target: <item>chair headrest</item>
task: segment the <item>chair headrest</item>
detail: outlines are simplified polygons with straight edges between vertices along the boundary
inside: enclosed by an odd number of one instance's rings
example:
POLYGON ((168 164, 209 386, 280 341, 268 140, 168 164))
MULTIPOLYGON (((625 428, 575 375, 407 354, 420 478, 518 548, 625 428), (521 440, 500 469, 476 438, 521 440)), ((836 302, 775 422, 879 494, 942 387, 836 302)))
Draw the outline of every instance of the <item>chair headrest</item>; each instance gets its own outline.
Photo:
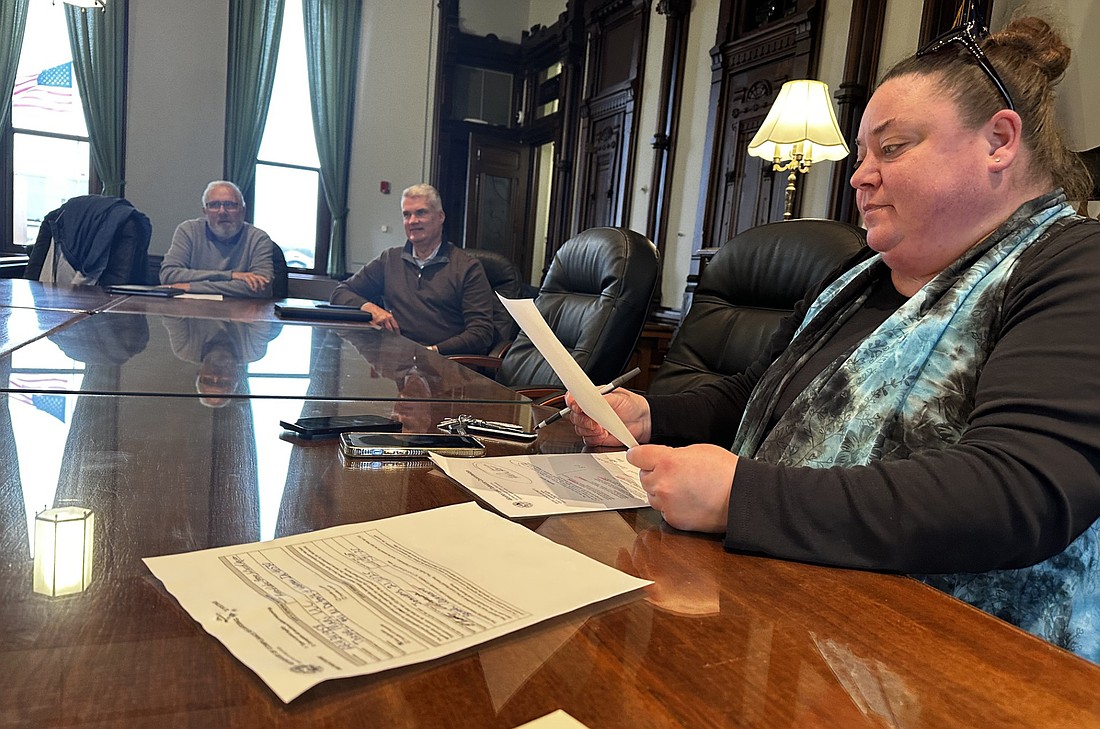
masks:
POLYGON ((509 258, 490 250, 469 248, 462 251, 476 259, 482 264, 491 288, 510 298, 518 297, 522 281, 518 267, 509 258), (516 292, 510 295, 508 291, 516 292))
POLYGON ((540 290, 540 295, 550 292, 609 296, 634 300, 646 300, 652 293, 654 281, 654 262, 658 252, 653 244, 640 233, 620 228, 598 227, 583 231, 565 243, 556 253, 540 290))
MULTIPOLYGON (((658 255, 655 246, 640 233, 618 228, 594 228, 583 232, 566 242, 556 253, 535 302, 537 307, 557 337, 586 373, 595 381, 606 382, 621 373, 634 348, 645 321, 658 274, 658 255)), ((512 386, 559 385, 557 377, 525 335, 521 334, 505 356, 497 380, 512 386)))
POLYGON ((860 228, 836 221, 816 219, 797 219, 761 225, 742 232, 722 246, 705 269, 694 295, 717 296, 734 305, 790 310, 807 292, 864 245, 865 235, 860 228))

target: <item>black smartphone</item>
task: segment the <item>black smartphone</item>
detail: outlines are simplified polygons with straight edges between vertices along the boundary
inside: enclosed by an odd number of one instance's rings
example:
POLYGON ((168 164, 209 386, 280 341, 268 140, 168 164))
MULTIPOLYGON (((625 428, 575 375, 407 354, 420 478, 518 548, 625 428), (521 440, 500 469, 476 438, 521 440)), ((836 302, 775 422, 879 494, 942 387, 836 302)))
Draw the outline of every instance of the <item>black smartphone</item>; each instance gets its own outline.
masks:
POLYGON ((345 456, 353 458, 427 458, 429 451, 442 455, 467 457, 484 455, 485 445, 475 437, 451 434, 413 433, 373 433, 347 432, 341 434, 341 451, 345 456))
POLYGON ((280 421, 281 426, 301 437, 306 438, 331 437, 341 433, 354 431, 385 432, 400 432, 402 428, 402 422, 391 418, 375 415, 342 415, 340 416, 324 416, 300 418, 294 422, 280 421))

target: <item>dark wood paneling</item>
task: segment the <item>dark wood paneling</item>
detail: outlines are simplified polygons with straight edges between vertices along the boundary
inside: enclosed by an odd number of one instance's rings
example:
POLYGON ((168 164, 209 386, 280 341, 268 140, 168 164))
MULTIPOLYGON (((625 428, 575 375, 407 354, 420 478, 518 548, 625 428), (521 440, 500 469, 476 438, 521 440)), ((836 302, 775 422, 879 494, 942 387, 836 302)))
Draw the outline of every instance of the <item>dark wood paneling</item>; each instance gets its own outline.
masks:
POLYGON ((575 231, 601 225, 623 226, 630 217, 630 190, 632 178, 636 129, 635 106, 639 101, 643 70, 649 11, 649 2, 631 2, 627 0, 613 0, 591 10, 587 17, 586 77, 588 82, 581 108, 577 170, 580 187, 575 196, 575 231))
MULTIPOLYGON (((770 163, 748 155, 747 147, 769 110, 783 83, 789 80, 814 77, 820 25, 818 1, 808 0, 774 3, 731 2, 723 3, 720 16, 718 45, 713 52, 711 111, 714 127, 709 174, 703 188, 705 193, 702 247, 717 246, 737 233, 750 227, 782 218, 786 175, 773 173, 770 163)), ((795 213, 800 209, 800 195, 795 196, 795 213)))

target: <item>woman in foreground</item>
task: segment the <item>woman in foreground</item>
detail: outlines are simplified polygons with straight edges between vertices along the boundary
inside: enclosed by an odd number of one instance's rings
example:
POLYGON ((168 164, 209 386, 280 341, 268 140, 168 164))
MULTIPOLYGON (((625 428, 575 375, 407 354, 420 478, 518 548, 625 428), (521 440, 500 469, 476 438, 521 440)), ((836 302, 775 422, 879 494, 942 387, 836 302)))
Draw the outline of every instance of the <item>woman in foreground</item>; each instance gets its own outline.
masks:
MULTIPOLYGON (((642 445, 628 451, 654 508, 675 528, 725 534, 726 548, 836 566, 907 572, 1093 661, 1100 661, 1100 581, 1095 574, 1100 491, 1100 223, 1077 217, 1066 200, 1080 199, 1091 187, 1087 174, 1056 132, 1052 89, 1069 63, 1070 51, 1044 21, 1022 17, 994 36, 976 38, 973 24, 958 28, 889 71, 866 107, 857 139, 858 168, 852 178, 870 249, 787 319, 762 359, 747 372, 684 393, 648 399, 621 389, 606 397, 642 445)), ((618 443, 570 400, 574 425, 589 446, 618 443)))

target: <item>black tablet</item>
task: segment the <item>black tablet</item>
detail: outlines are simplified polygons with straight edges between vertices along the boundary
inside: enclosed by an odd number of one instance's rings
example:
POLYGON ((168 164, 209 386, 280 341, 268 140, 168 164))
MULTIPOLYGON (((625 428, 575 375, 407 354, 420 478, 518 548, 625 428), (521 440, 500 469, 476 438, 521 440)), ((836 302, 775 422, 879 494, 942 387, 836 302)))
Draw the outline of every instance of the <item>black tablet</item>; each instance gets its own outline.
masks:
POLYGON ((106 289, 108 293, 164 297, 173 297, 185 293, 182 289, 174 288, 169 286, 161 285, 120 284, 106 286, 106 289))
POLYGON ((371 314, 362 310, 355 306, 331 304, 326 302, 303 299, 287 299, 274 304, 274 312, 276 316, 286 319, 329 320, 369 322, 372 318, 371 314))

